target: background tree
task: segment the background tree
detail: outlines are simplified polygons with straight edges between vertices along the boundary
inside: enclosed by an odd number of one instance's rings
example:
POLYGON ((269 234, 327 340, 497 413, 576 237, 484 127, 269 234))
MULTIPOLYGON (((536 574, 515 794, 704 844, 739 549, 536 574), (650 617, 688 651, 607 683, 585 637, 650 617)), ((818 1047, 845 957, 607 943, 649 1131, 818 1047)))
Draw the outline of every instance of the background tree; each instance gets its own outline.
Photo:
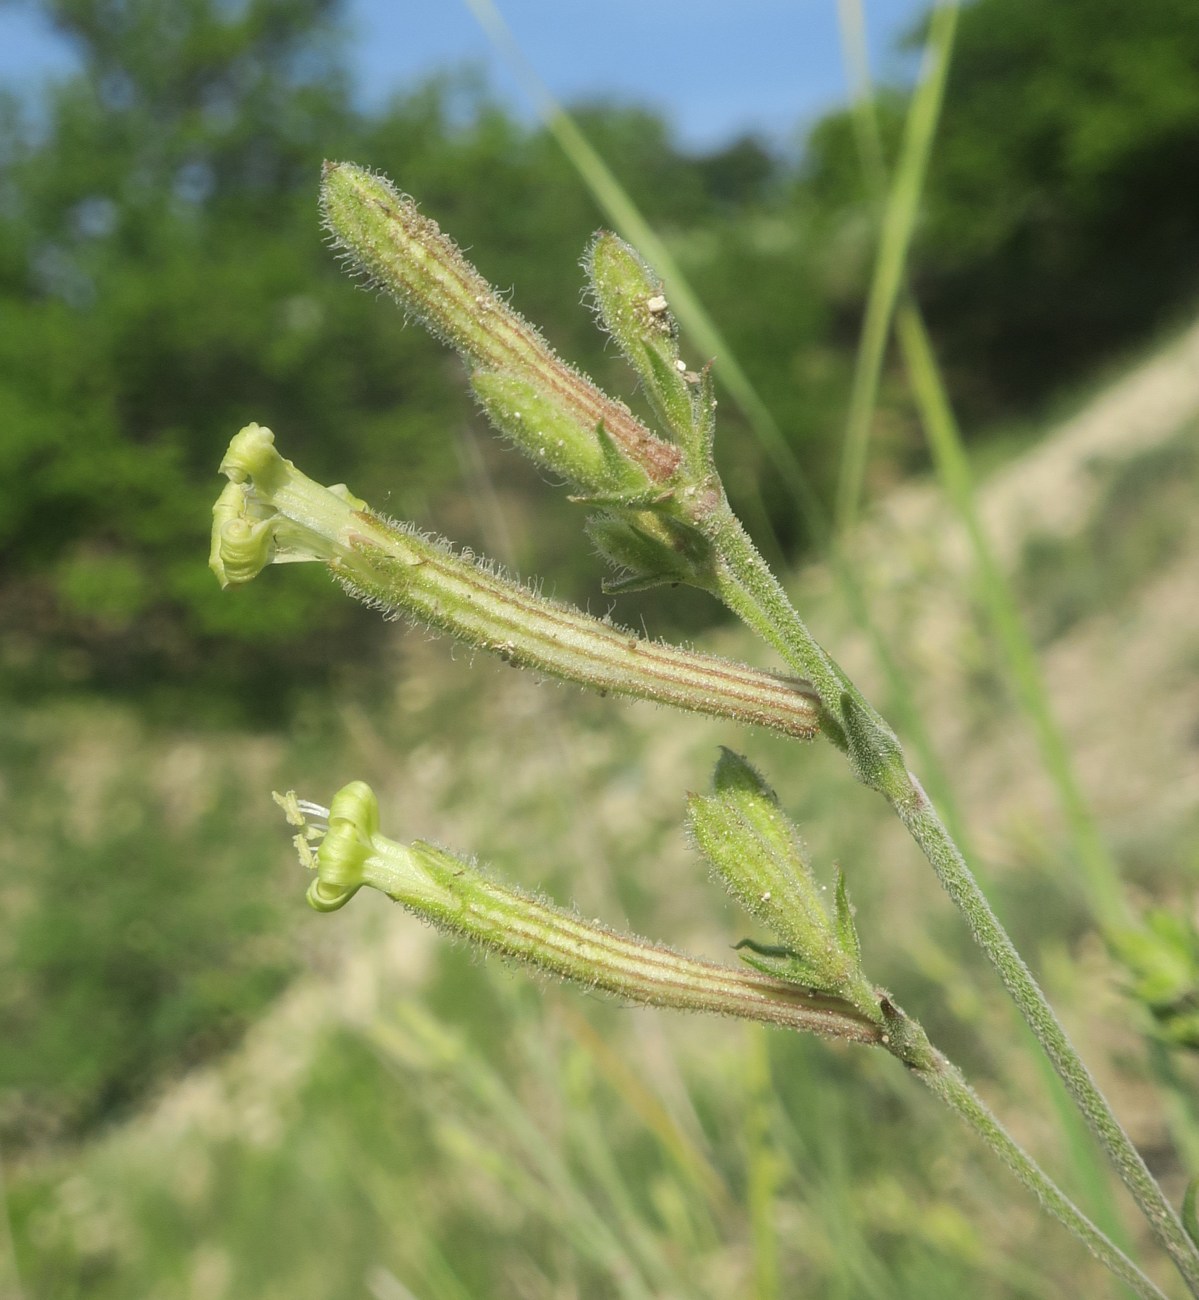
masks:
MULTIPOLYGON (((4 100, 0 121, 0 623, 0 661, 9 680, 58 690, 65 676, 110 686, 240 681, 242 706, 274 714, 291 684, 321 677, 329 638, 377 636, 315 579, 280 585, 253 603, 219 599, 197 557, 206 526, 212 450, 252 413, 279 426, 316 474, 342 465, 364 489, 405 469, 388 509, 424 521, 457 485, 473 403, 437 353, 390 308, 346 289, 321 241, 312 198, 322 157, 358 157, 400 178, 464 245, 482 247, 489 277, 520 286, 520 308, 544 323, 562 352, 626 393, 627 380, 576 311, 575 261, 601 216, 550 137, 516 122, 472 75, 443 76, 367 115, 351 97, 338 0, 45 0, 46 11, 77 51, 83 69, 35 106, 4 100)), ((972 429, 1039 403, 1097 355, 1129 343, 1185 305, 1199 284, 1199 258, 1185 178, 1199 161, 1199 33, 1182 0, 1157 0, 1131 8, 1100 0, 1047 9, 1028 0, 977 0, 964 13, 913 264, 914 279, 948 363, 956 397, 972 429)), ((845 395, 876 232, 846 114, 819 123, 800 156, 779 155, 748 139, 701 158, 683 154, 660 119, 648 111, 600 103, 577 110, 581 124, 697 284, 823 497, 832 494, 845 395)), ((803 543, 790 501, 730 412, 726 471, 740 507, 792 549, 803 543)), ((921 461, 921 445, 899 386, 885 392, 876 437, 875 482, 921 461)), ((543 571, 564 590, 595 577, 573 571, 550 518, 537 539, 513 535, 511 564, 543 571)), ((528 490, 529 473, 503 452, 486 463, 503 493, 528 490)), ((896 141, 907 95, 895 89, 879 96, 885 139, 896 141)), ((462 507, 445 524, 472 542, 479 523, 462 507)))
MULTIPOLYGON (((1127 347, 1187 309, 1199 288, 1199 232, 1186 179, 1199 168, 1199 28, 1187 0, 1154 0, 1132 7, 1105 0, 1046 6, 1031 0, 976 0, 962 11, 912 264, 915 285, 948 366, 959 407, 973 428, 1010 414, 1029 411, 1112 351, 1127 347)), ((846 304, 851 324, 861 303, 862 255, 868 256, 866 205, 849 117, 841 113, 819 124, 810 143, 799 197, 817 203, 818 218, 851 256, 846 304)), ((885 137, 895 144, 905 96, 886 91, 879 104, 885 137)))

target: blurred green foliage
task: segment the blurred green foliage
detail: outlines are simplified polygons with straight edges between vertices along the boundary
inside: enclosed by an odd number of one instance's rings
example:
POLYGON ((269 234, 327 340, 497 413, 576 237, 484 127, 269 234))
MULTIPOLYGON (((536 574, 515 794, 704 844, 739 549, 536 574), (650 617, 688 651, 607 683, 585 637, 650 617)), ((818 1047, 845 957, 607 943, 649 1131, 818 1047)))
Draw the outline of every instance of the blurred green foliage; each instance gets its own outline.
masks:
POLYGON ((1163 1039, 1172 1044, 1192 1050, 1199 1049, 1199 932, 1190 916, 1183 912, 1157 909, 1147 912, 1143 929, 1118 934, 1114 945, 1131 978, 1131 994, 1148 1008, 1163 1039))
POLYGON ((1190 0, 1150 0, 1132 7, 1115 0, 1078 0, 1053 6, 1033 0, 977 0, 964 8, 928 183, 925 223, 915 265, 916 286, 951 372, 959 402, 985 416, 1037 400, 1096 364, 1096 359, 1162 325, 1199 292, 1199 228, 1187 178, 1199 172, 1199 30, 1190 0))
MULTIPOLYGON (((322 157, 351 157, 395 176, 572 360, 626 394, 630 378, 579 306, 578 258, 600 214, 552 139, 508 116, 470 74, 441 77, 369 114, 357 107, 343 57, 341 5, 329 0, 43 0, 83 57, 85 71, 32 105, 0 97, 0 692, 59 695, 69 686, 127 688, 145 714, 160 687, 202 722, 279 723, 286 704, 374 645, 377 624, 312 571, 222 595, 204 564, 217 463, 230 435, 250 419, 276 427, 288 453, 319 481, 345 480, 380 508, 480 543, 461 498, 463 430, 476 418, 457 365, 389 305, 349 286, 321 241, 314 196, 322 157)), ((956 398, 979 419, 1016 413, 1187 301, 1199 281, 1199 248, 1188 187, 1199 146, 1199 30, 1180 0, 1040 6, 1028 0, 979 0, 965 11, 912 272, 951 367, 956 398)), ((84 1135, 137 1103, 169 1073, 232 1042, 294 973, 294 905, 260 865, 281 861, 260 800, 270 777, 211 779, 186 817, 151 792, 171 741, 117 740, 79 764, 105 773, 90 824, 63 815, 81 796, 65 757, 108 719, 25 709, 23 700, 0 734, 0 805, 11 828, 0 896, 6 927, 0 1120, 6 1138, 84 1135)), ((849 115, 821 122, 800 157, 784 157, 747 138, 700 158, 683 154, 659 117, 606 103, 577 110, 580 125, 681 260, 824 497, 829 499, 878 216, 864 190, 849 115)), ((1088 536, 1030 577, 1030 597, 1043 599, 1046 639, 1094 606, 1091 578, 1133 585, 1175 545, 1166 525, 1145 528, 1147 498, 1184 491, 1195 457, 1145 460, 1143 479, 1113 481, 1105 523, 1141 522, 1088 536)), ((801 544, 795 509, 725 404, 718 455, 750 523, 767 513, 785 546, 801 544)), ((595 576, 575 521, 542 496, 531 550, 508 558, 550 576, 565 594, 595 576)), ((882 473, 917 463, 921 446, 897 379, 885 382, 875 442, 882 473)), ((576 807, 508 791, 508 812, 525 826, 576 823, 576 807)), ((487 457, 486 468, 513 497, 541 486, 516 456, 487 457)), ((884 143, 895 149, 907 103, 901 91, 879 97, 884 143)), ((355 1072, 331 1052, 327 1100, 332 1107, 355 1072)), ((353 1139, 369 1148, 382 1121, 364 1100, 353 1139)), ((787 1070, 793 1113, 805 1114, 806 1072, 787 1070)), ((436 730, 457 745, 466 730, 437 702, 436 730)), ((634 915, 646 883, 631 875, 618 884, 634 915)), ((842 826, 838 853, 870 860, 842 826)), ((543 884, 571 858, 536 863, 543 884)))
POLYGON ((1178 526, 1199 491, 1199 422, 1188 421, 1172 439, 1114 465, 1098 458, 1088 467, 1101 492, 1096 509, 1085 528, 1066 538, 1034 532, 1025 539, 1018 580, 1034 637, 1045 645, 1081 622, 1131 594, 1168 568, 1187 545, 1187 534, 1178 526))
POLYGON ((9 708, 0 738, 0 812, 10 829, 9 850, 20 871, 7 864, 1 898, 8 923, 0 953, 6 975, 0 983, 0 1141, 23 1148, 82 1135, 133 1106, 162 1078, 207 1058, 236 1040, 296 971, 295 947, 281 938, 294 903, 273 849, 278 841, 258 802, 244 799, 237 761, 225 747, 211 757, 192 740, 147 731, 124 711, 91 705, 32 712, 9 708))
MULTIPOLYGON (((63 0, 46 7, 83 57, 84 70, 32 109, 6 100, 0 125, 0 508, 0 602, 9 625, 44 643, 72 647, 78 674, 108 686, 160 674, 242 686, 250 698, 315 671, 330 658, 329 635, 362 637, 365 624, 313 573, 242 600, 220 593, 202 564, 217 460, 232 432, 251 418, 279 428, 291 453, 326 479, 347 479, 394 515, 421 517, 457 474, 456 444, 472 407, 454 367, 430 340, 368 294, 354 293, 323 246, 314 206, 320 161, 326 156, 362 158, 401 179, 502 285, 520 282, 520 305, 567 350, 597 359, 602 344, 578 306, 577 258, 598 217, 583 187, 549 138, 513 123, 469 76, 437 80, 368 117, 353 107, 332 0, 256 0, 244 5, 63 0)), ((597 109, 582 118, 653 220, 670 226, 744 202, 766 180, 772 161, 749 142, 698 163, 679 155, 661 122, 635 110, 597 109)), ((43 654, 24 665, 20 642, 8 663, 56 678, 43 654)))
MULTIPOLYGON (((475 417, 453 362, 387 305, 349 289, 322 244, 315 213, 316 176, 323 156, 354 157, 397 177, 569 356, 625 392, 630 382, 578 307, 577 259, 599 215, 552 139, 511 119, 469 73, 439 78, 369 114, 357 107, 346 68, 342 5, 335 0, 43 0, 43 7, 81 56, 84 70, 32 104, 0 100, 0 623, 0 673, 5 681, 59 690, 66 679, 142 689, 150 679, 223 687, 268 717, 297 682, 321 678, 338 645, 369 646, 372 626, 309 572, 241 598, 219 592, 201 563, 216 462, 230 434, 251 418, 278 428, 291 454, 320 480, 343 479, 389 512, 433 524, 459 481, 462 432, 475 417)), ((1097 355, 1156 322, 1199 284, 1199 249, 1184 184, 1199 158, 1199 32, 1180 0, 1128 7, 1102 0, 1047 7, 1024 0, 979 0, 965 10, 927 195, 913 275, 951 366, 957 397, 979 418, 1020 410, 1097 355)), ((823 495, 832 493, 844 398, 878 220, 862 186, 848 115, 821 122, 800 158, 783 157, 746 138, 707 156, 685 156, 654 114, 609 104, 578 109, 579 122, 650 221, 663 230, 823 495)), ((721 433, 728 480, 750 516, 765 510, 785 547, 802 544, 793 506, 731 415, 721 433)), ((923 452, 901 393, 885 389, 876 440, 878 474, 914 464, 923 452)), ((551 537, 512 562, 546 571, 569 592, 580 575, 551 537)), ((885 140, 897 140, 906 96, 894 90, 879 97, 885 140)), ((523 494, 535 486, 528 471, 501 458, 496 471, 523 494)))
MULTIPOLYGON (((1199 240, 1188 179, 1199 169, 1199 29, 1190 0, 1151 0, 1131 7, 1116 0, 1077 0, 1050 6, 1034 0, 974 0, 963 7, 909 269, 949 375, 955 400, 970 426, 1028 410, 1093 367, 1100 358, 1137 341, 1190 306, 1199 288, 1199 240)), ((871 257, 875 233, 864 216, 869 208, 848 111, 823 120, 812 135, 799 181, 825 231, 838 232, 847 256, 871 257)), ((905 95, 887 90, 877 103, 884 142, 895 154, 903 122, 905 95)), ((861 270, 841 284, 847 325, 856 333, 860 302, 861 270)))

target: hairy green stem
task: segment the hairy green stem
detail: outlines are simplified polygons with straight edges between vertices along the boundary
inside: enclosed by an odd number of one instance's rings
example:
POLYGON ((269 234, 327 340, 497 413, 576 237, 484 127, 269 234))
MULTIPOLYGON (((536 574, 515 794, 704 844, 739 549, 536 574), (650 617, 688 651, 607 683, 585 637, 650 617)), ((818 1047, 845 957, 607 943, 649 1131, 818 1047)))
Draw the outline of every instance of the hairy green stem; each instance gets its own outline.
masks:
POLYGON ((858 695, 849 680, 824 649, 816 641, 795 610, 780 583, 763 560, 726 500, 722 498, 708 516, 696 522, 713 546, 716 558, 714 579, 718 595, 725 605, 780 653, 789 665, 805 664, 804 675, 821 697, 821 729, 843 751, 849 746, 836 703, 846 691, 858 695))
POLYGON ((822 730, 848 753, 857 775, 888 799, 938 875, 939 880, 959 910, 1117 1171, 1191 1290, 1199 1296, 1199 1252, 1186 1234, 1180 1220, 1112 1110, 986 898, 932 804, 904 764, 893 734, 812 636, 726 505, 714 511, 704 527, 719 556, 718 585, 726 604, 781 652, 789 664, 812 682, 822 699, 822 730), (855 744, 870 743, 876 736, 883 742, 874 755, 855 753, 855 744))
POLYGON ((944 888, 965 916, 975 938, 995 966, 1007 990, 1044 1049, 1112 1163, 1194 1295, 1199 1293, 1199 1257, 1181 1222, 1093 1078, 1022 958, 986 899, 936 811, 913 777, 910 798, 891 800, 897 813, 935 870, 944 888))
POLYGON ((1101 1262, 1143 1297, 1165 1297, 1071 1201, 1006 1133, 950 1062, 932 1047, 920 1025, 898 1008, 883 990, 875 989, 870 1014, 841 997, 745 968, 732 968, 692 957, 627 933, 620 933, 493 879, 475 863, 420 840, 403 845, 379 833, 379 805, 368 785, 354 781, 337 792, 329 809, 297 800, 294 794, 275 797, 298 832, 295 841, 302 862, 317 873, 307 896, 317 911, 337 911, 364 885, 380 891, 428 923, 516 962, 641 1004, 720 1014, 886 1049, 954 1110, 1101 1262))
POLYGON ((1139 1296, 1165 1300, 1164 1293, 1077 1208, 1028 1154, 1012 1138, 969 1085, 956 1067, 942 1056, 932 1068, 912 1070, 913 1074, 969 1126, 1037 1198, 1041 1205, 1071 1231, 1106 1268, 1125 1283, 1139 1296))

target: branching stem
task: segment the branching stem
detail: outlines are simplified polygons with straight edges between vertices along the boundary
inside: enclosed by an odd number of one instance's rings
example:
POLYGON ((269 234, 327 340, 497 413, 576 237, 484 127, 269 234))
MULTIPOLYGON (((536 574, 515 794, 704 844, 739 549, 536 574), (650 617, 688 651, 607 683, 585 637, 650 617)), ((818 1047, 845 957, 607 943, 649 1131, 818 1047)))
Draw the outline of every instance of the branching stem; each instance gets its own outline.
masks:
POLYGON ((1194 1295, 1199 1295, 1199 1252, 1188 1237, 1179 1218, 1080 1057, 1048 1001, 990 905, 932 803, 902 761, 901 751, 882 744, 875 755, 854 754, 854 740, 871 734, 894 740, 889 727, 861 696, 811 634, 727 505, 721 504, 704 528, 719 556, 718 583, 722 599, 744 622, 778 649, 789 665, 813 682, 822 700, 822 731, 850 755, 856 774, 888 799, 959 910, 1115 1168, 1194 1295), (863 709, 870 727, 850 726, 863 709))

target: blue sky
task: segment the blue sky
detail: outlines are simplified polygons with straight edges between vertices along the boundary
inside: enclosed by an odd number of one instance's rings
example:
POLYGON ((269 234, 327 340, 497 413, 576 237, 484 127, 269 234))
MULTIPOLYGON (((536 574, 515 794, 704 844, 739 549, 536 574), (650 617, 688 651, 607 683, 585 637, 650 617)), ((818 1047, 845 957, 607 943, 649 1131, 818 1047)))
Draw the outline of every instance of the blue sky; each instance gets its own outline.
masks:
MULTIPOLYGON (((698 148, 714 147, 749 129, 782 141, 847 96, 834 0, 497 0, 529 62, 557 97, 564 100, 601 96, 646 104, 666 113, 684 144, 698 148)), ((492 85, 519 111, 529 112, 528 100, 483 33, 464 0, 348 0, 348 14, 353 32, 350 54, 364 102, 374 104, 437 69, 469 63, 486 68, 492 85)), ((0 83, 29 88, 72 67, 70 54, 45 23, 35 2, 0 4, 0 83)), ((874 75, 909 76, 913 61, 896 56, 894 42, 927 8, 926 0, 863 0, 874 75)))

